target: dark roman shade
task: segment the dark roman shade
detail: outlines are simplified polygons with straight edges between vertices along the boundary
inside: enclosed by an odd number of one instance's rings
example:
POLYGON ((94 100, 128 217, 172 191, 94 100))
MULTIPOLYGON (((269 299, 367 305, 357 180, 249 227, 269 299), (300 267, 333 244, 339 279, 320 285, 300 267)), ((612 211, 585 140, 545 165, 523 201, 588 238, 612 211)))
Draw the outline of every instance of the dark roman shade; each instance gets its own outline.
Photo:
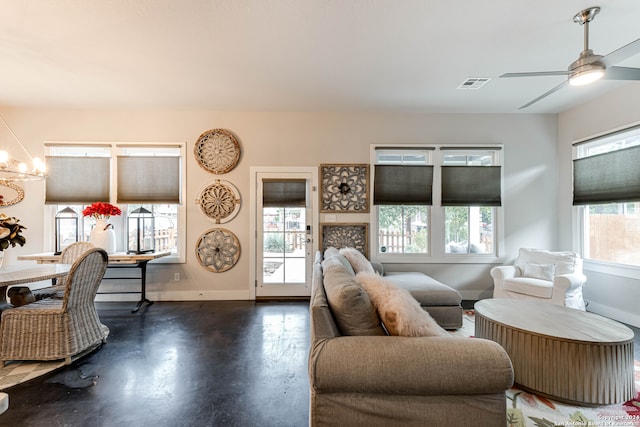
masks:
POLYGON ((181 204, 181 187, 180 156, 117 156, 117 203, 130 204, 159 204, 163 203, 170 204, 181 204))
POLYGON ((423 165, 375 165, 374 188, 374 205, 432 205, 432 200, 433 170, 433 166, 423 165))
POLYGON ((441 166, 441 173, 442 185, 441 206, 501 206, 501 166, 441 166))
POLYGON ((284 179, 272 180, 264 179, 262 185, 263 195, 263 199, 262 203, 263 207, 306 207, 306 181, 303 179, 284 179))
POLYGON ((109 202, 110 190, 110 157, 96 157, 50 156, 46 158, 47 170, 45 189, 45 204, 88 204, 98 201, 109 202))
POLYGON ((608 203, 640 201, 640 145, 574 160, 573 171, 573 205, 602 204, 608 203))

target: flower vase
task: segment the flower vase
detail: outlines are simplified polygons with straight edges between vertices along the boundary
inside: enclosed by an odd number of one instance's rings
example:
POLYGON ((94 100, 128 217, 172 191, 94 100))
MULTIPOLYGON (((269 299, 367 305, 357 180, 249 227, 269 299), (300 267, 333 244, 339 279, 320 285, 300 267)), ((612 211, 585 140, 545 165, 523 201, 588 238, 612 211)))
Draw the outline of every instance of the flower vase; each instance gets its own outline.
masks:
POLYGON ((110 254, 115 252, 116 248, 116 239, 115 232, 112 225, 108 223, 105 219, 98 219, 95 226, 90 233, 90 242, 95 246, 103 249, 110 254))

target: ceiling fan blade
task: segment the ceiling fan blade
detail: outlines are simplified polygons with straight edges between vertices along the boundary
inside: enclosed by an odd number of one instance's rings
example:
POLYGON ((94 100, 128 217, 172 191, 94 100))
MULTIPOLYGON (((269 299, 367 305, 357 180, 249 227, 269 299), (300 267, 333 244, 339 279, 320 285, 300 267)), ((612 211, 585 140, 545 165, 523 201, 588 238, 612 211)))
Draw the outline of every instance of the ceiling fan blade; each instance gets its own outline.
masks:
POLYGON ((606 69, 605 74, 602 78, 609 80, 640 80, 640 68, 618 67, 613 66, 606 69))
POLYGON ((519 109, 523 109, 528 107, 559 90, 568 84, 568 80, 564 81, 553 88, 524 105, 520 107, 519 108, 519 109))
POLYGON ((533 72, 511 73, 506 73, 498 77, 502 78, 507 77, 516 77, 549 76, 569 75, 569 71, 546 71, 544 72, 533 72))
POLYGON ((640 53, 640 38, 612 52, 601 58, 600 57, 600 62, 604 63, 608 67, 618 63, 636 54, 640 53))

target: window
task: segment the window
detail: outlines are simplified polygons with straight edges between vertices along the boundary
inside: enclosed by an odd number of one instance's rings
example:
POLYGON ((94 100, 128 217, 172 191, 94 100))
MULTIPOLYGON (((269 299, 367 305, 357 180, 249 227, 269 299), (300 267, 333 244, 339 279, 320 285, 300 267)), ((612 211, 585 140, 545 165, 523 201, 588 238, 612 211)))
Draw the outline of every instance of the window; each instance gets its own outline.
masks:
POLYGON ((377 256, 384 258, 405 259, 438 261, 446 257, 467 255, 477 260, 480 255, 494 257, 498 255, 497 234, 497 212, 501 204, 501 147, 459 147, 425 146, 421 147, 373 147, 372 158, 374 165, 373 176, 373 202, 375 206, 372 223, 376 224, 372 231, 377 256))
POLYGON ((116 144, 92 143, 80 144, 46 143, 48 175, 46 181, 45 202, 49 207, 48 223, 45 228, 53 231, 48 244, 52 248, 55 213, 67 207, 73 209, 80 217, 80 239, 88 240, 93 222, 82 217, 82 210, 88 205, 97 201, 109 201, 121 208, 123 215, 109 219, 116 230, 116 251, 121 252, 127 251, 127 215, 141 206, 155 215, 155 250, 169 250, 172 254, 158 262, 184 262, 185 207, 180 204, 184 188, 184 144, 116 144))
POLYGON ((637 249, 640 241, 640 169, 637 165, 640 161, 640 126, 638 126, 575 144, 573 173, 574 181, 573 201, 581 224, 579 237, 583 257, 588 260, 632 266, 640 266, 640 254, 637 249))
POLYGON ((497 157, 499 152, 495 150, 473 150, 467 149, 459 150, 443 149, 441 173, 442 186, 441 201, 444 210, 445 226, 445 254, 495 254, 494 235, 495 206, 501 206, 501 173, 497 157))
POLYGON ((394 254, 429 254, 429 210, 427 206, 431 205, 433 173, 431 150, 425 149, 377 149, 374 170, 374 205, 377 205, 378 231, 378 252, 394 254))

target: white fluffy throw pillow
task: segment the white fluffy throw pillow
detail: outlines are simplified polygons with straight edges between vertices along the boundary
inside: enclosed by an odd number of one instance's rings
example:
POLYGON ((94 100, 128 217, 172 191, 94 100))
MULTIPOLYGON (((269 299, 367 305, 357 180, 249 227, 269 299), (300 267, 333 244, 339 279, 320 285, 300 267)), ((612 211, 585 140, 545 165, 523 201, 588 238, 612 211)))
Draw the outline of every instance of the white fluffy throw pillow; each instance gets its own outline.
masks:
POLYGON ((524 268, 523 276, 533 278, 549 281, 553 281, 555 274, 555 264, 539 264, 527 263, 524 268))
POLYGON ((356 273, 363 272, 371 273, 371 274, 375 273, 374 269, 368 259, 358 250, 350 247, 346 247, 339 250, 340 254, 344 256, 349 262, 356 273))
POLYGON ((361 272, 356 275, 356 281, 364 288, 377 310, 379 316, 388 332, 392 335, 415 337, 422 336, 437 336, 450 337, 446 330, 440 327, 436 322, 420 305, 411 295, 408 291, 397 286, 379 275, 361 272))

